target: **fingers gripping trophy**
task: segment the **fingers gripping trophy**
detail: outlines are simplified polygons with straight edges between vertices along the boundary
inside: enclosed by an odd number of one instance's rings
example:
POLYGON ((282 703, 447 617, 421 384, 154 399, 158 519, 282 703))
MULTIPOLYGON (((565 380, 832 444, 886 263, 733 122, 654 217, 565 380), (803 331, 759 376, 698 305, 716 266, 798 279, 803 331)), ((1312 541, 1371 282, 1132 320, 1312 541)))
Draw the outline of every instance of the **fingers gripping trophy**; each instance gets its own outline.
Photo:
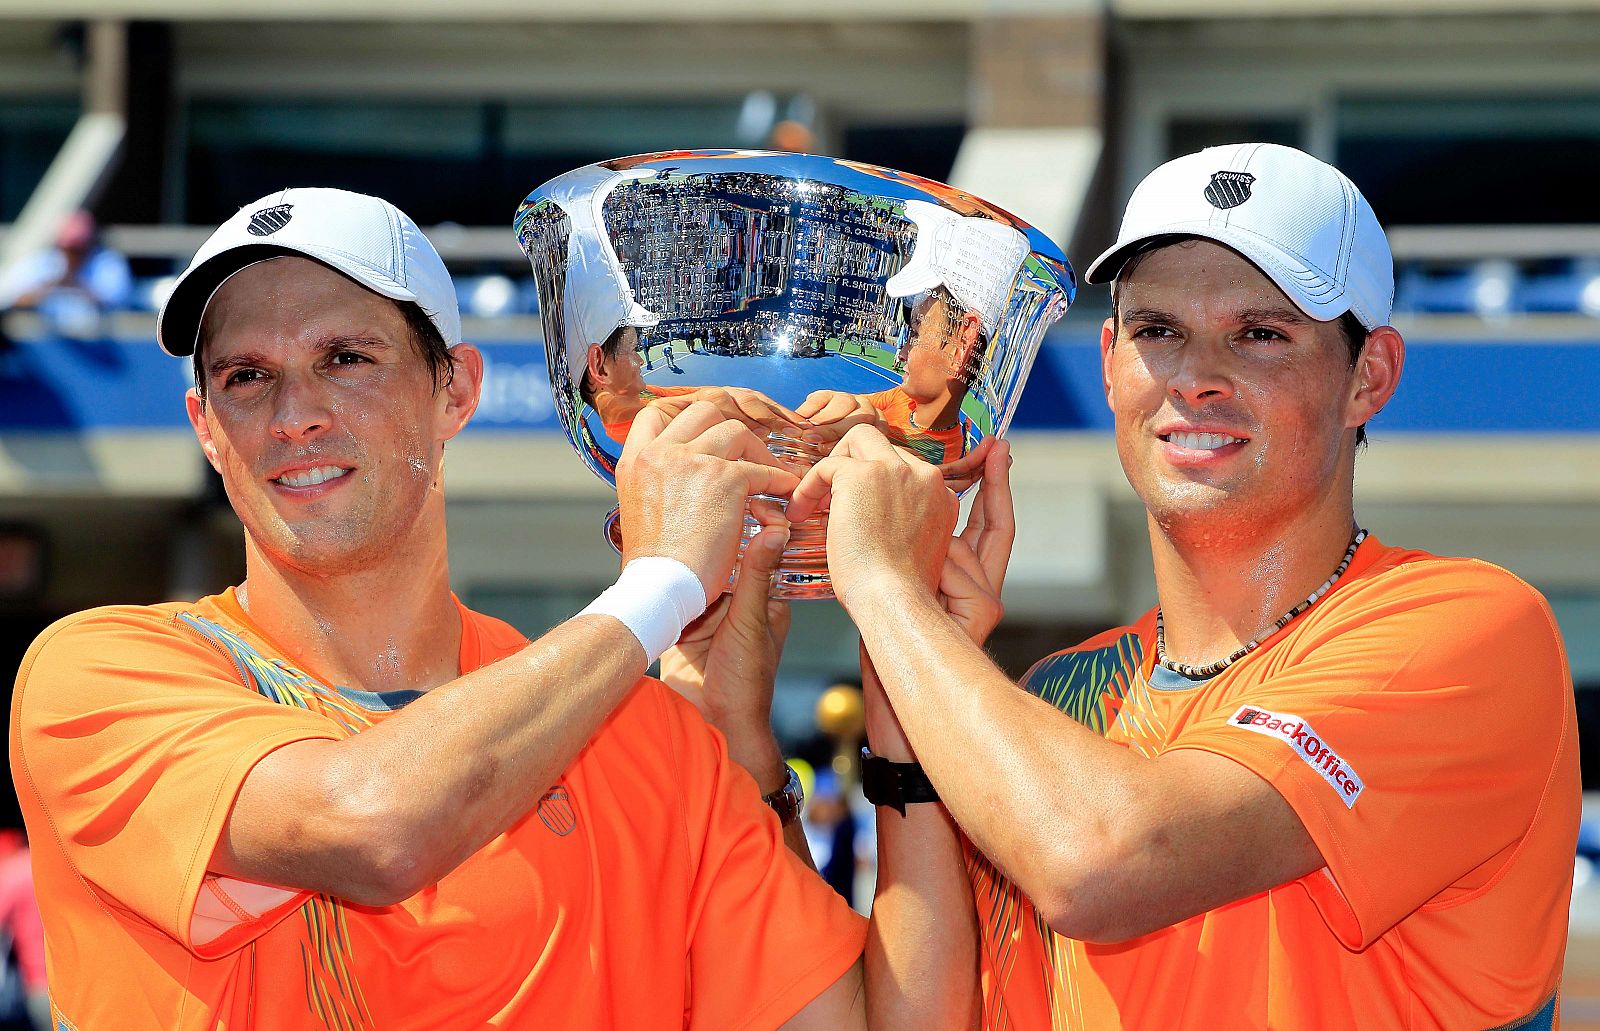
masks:
MULTIPOLYGON (((1077 282, 1059 247, 1016 216, 947 185, 893 170, 820 156, 742 151, 676 151, 606 161, 576 169, 539 187, 521 204, 513 226, 536 279, 554 405, 584 464, 611 484, 633 420, 648 406, 673 416, 701 401, 749 427, 782 462, 799 473, 825 456, 854 425, 874 425, 899 448, 937 466, 958 493, 977 479, 990 440, 1006 432, 1045 331, 1072 303, 1077 282)), ((774 581, 773 594, 787 598, 831 598, 825 555, 826 511, 795 525, 774 581)), ((605 524, 608 536, 621 551, 620 522, 614 510, 605 524)), ((747 516, 746 541, 762 526, 747 516)))

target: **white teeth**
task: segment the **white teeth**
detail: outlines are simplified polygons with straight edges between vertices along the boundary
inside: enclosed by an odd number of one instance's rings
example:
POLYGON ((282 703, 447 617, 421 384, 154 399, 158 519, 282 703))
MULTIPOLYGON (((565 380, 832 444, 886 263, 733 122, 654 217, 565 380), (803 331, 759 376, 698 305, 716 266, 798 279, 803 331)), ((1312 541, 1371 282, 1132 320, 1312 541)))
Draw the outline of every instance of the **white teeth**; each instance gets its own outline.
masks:
POLYGON ((1230 444, 1239 442, 1239 438, 1235 438, 1224 434, 1195 432, 1176 432, 1168 435, 1167 440, 1177 446, 1188 449, 1207 450, 1214 450, 1230 444))
POLYGON ((349 470, 335 466, 324 466, 285 474, 277 478, 275 482, 294 487, 313 486, 347 474, 349 470))

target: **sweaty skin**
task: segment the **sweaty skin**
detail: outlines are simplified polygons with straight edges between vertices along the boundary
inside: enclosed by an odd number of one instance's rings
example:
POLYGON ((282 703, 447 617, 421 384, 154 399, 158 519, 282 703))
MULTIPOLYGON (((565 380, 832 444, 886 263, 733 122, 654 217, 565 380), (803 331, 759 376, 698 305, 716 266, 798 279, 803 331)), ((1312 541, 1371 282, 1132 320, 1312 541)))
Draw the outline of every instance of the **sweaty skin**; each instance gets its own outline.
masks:
MULTIPOLYGON (((788 512, 795 519, 823 502, 875 531, 870 548, 830 535, 829 562, 836 590, 858 627, 881 687, 866 691, 872 747, 895 759, 920 760, 944 802, 914 816, 880 815, 881 880, 868 949, 869 1000, 875 1028, 969 1028, 977 1025, 977 967, 972 902, 955 827, 1023 891, 1055 932, 1082 940, 1118 943, 1306 874, 1323 865, 1321 855, 1288 803, 1267 782, 1229 759, 1192 749, 1148 759, 1101 738, 1048 703, 1016 688, 976 644, 992 626, 1011 538, 1002 532, 979 552, 964 541, 951 545, 937 596, 929 591, 924 530, 898 519, 915 491, 936 507, 939 485, 904 479, 863 427, 845 439, 850 448, 808 474, 788 512)), ((1158 589, 1174 654, 1198 663, 1218 658, 1252 637, 1326 578, 1350 542, 1355 431, 1391 397, 1403 360, 1403 344, 1392 328, 1374 330, 1353 370, 1337 327, 1304 318, 1268 278, 1223 247, 1203 243, 1154 251, 1119 284, 1117 321, 1108 320, 1101 335, 1105 386, 1126 475, 1148 508, 1158 589), (1169 438, 1189 431, 1226 435, 1199 441, 1169 438), (1265 559, 1274 571, 1251 577, 1265 559)), ((983 477, 985 525, 1010 527, 1005 467, 992 451, 983 477)))
MULTIPOLYGON (((202 331, 205 396, 191 390, 186 405, 197 436, 245 526, 247 577, 239 596, 266 637, 290 642, 334 682, 371 691, 403 686, 427 692, 381 724, 344 740, 304 740, 273 751, 251 768, 208 868, 227 877, 327 893, 362 905, 391 905, 435 882, 526 813, 646 671, 646 656, 634 635, 611 615, 586 615, 569 620, 507 659, 461 677, 458 667, 460 621, 449 591, 441 472, 445 443, 461 430, 478 402, 482 356, 468 343, 453 347, 454 378, 438 390, 395 305, 308 258, 282 257, 248 267, 228 280, 209 306, 202 331), (396 792, 391 770, 428 770, 396 792)), ((648 411, 637 420, 617 472, 630 554, 674 557, 691 567, 714 599, 733 571, 746 503, 754 492, 787 494, 797 482, 747 429, 706 404, 689 406, 676 421, 648 411)), ((863 1026, 859 963, 785 1025, 795 1029, 863 1026)))

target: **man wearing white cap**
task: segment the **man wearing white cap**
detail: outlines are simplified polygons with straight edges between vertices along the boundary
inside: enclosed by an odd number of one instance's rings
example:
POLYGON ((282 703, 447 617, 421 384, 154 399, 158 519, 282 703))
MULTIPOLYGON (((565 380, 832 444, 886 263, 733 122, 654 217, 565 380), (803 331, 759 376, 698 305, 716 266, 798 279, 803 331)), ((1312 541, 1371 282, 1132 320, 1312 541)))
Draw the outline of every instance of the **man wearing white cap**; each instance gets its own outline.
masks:
MULTIPOLYGON (((509 626, 464 608, 449 590, 441 472, 444 446, 466 424, 478 400, 483 359, 461 336, 453 284, 437 254, 412 221, 384 201, 336 190, 289 189, 244 208, 203 245, 162 311, 157 334, 168 353, 194 356, 197 383, 186 399, 195 432, 245 528, 247 579, 237 587, 194 603, 110 607, 77 614, 50 627, 27 653, 14 692, 11 759, 33 845, 57 1028, 264 1029, 861 1027, 860 922, 783 842, 799 802, 767 729, 726 727, 746 741, 765 732, 770 755, 746 751, 749 775, 691 705, 644 672, 730 579, 748 497, 796 485, 749 430, 707 405, 639 417, 616 473, 628 546, 622 576, 588 608, 531 645, 509 626)), ((787 538, 779 517, 747 549, 744 591, 718 607, 764 611, 766 578, 787 538)))
POLYGON ((1560 638, 1543 597, 1502 568, 1382 544, 1355 521, 1352 481, 1360 431, 1395 392, 1404 343, 1389 325, 1393 265, 1383 231, 1355 186, 1335 168, 1291 148, 1253 144, 1208 149, 1156 168, 1131 197, 1117 243, 1089 268, 1089 281, 1113 282, 1114 311, 1102 329, 1103 380, 1124 472, 1147 509, 1158 604, 1135 621, 1039 661, 1017 690, 979 648, 994 623, 1013 532, 1005 446, 991 450, 975 518, 953 542, 954 504, 941 482, 862 426, 796 488, 790 518, 830 503, 829 571, 869 653, 867 795, 879 805, 880 880, 867 953, 869 1015, 875 1028, 1117 1029, 1548 1028, 1556 1025, 1580 795, 1572 689, 1560 638))
POLYGON ((1010 226, 979 215, 963 216, 939 205, 913 199, 905 204, 907 216, 919 230, 910 260, 884 284, 887 296, 902 302, 904 345, 895 366, 904 370, 900 385, 865 396, 830 390, 812 392, 795 411, 814 425, 804 436, 817 441, 835 440, 856 423, 874 423, 894 443, 935 464, 953 463, 968 455, 974 433, 961 407, 1004 317, 1010 289, 1030 248, 1025 235, 1010 226))

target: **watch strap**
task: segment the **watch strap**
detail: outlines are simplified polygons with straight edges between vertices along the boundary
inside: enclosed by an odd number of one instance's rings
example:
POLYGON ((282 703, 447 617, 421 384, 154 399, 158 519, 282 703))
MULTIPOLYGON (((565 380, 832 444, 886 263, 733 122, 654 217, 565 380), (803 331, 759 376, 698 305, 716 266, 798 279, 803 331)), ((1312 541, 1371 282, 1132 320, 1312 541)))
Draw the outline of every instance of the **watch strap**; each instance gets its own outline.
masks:
POLYGON ((792 766, 786 763, 787 778, 783 786, 774 791, 763 796, 763 801, 777 814, 781 825, 786 827, 800 816, 804 803, 804 791, 797 773, 792 766))
POLYGON ((940 801, 938 793, 918 762, 903 763, 892 761, 862 749, 862 786, 864 795, 871 804, 892 808, 904 816, 906 805, 940 801))

